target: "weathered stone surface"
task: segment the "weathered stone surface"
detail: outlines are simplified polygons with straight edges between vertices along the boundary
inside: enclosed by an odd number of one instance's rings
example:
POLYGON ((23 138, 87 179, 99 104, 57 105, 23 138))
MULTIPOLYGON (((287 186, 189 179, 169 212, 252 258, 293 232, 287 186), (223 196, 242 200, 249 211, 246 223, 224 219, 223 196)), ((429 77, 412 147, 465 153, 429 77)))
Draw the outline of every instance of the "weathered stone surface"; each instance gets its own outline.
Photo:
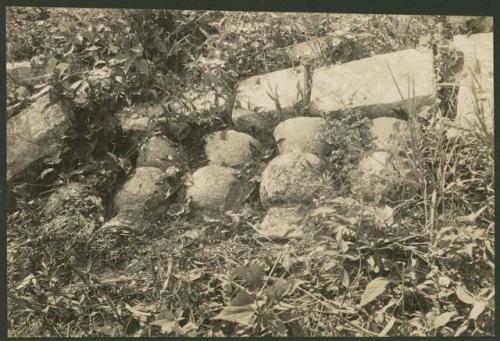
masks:
POLYGON ((236 90, 235 105, 232 114, 232 119, 235 126, 238 130, 255 136, 254 132, 264 131, 271 132, 278 123, 290 116, 295 104, 299 103, 305 90, 304 89, 305 70, 302 66, 273 72, 267 74, 251 77, 241 82, 236 90))
POLYGON ((321 159, 316 155, 308 153, 293 152, 279 155, 271 161, 263 172, 260 187, 260 197, 262 205, 266 207, 283 204, 303 203, 311 201, 315 193, 319 189, 321 173, 323 166, 321 159))
POLYGON ((49 94, 41 97, 29 107, 17 115, 7 121, 7 180, 9 180, 15 175, 23 171, 33 163, 46 157, 54 155, 61 151, 63 143, 62 139, 69 127, 72 110, 60 102, 55 104, 50 104, 49 94))
POLYGON ((224 165, 234 167, 251 160, 253 152, 261 148, 260 143, 255 139, 249 135, 232 130, 227 130, 229 131, 217 132, 211 135, 206 138, 205 153, 211 164, 218 165, 224 165))
POLYGON ((6 63, 7 79, 8 82, 13 81, 17 83, 22 81, 22 80, 33 76, 32 71, 31 63, 28 61, 24 61, 22 62, 10 62, 6 63))
POLYGON ((304 217, 299 213, 297 208, 274 207, 269 209, 258 230, 260 234, 272 240, 291 239, 303 239, 303 230, 301 223, 304 217))
POLYGON ((74 210, 84 212, 87 214, 101 218, 104 210, 102 199, 97 196, 89 186, 77 183, 71 183, 59 188, 51 194, 47 200, 43 213, 43 216, 47 219, 51 219, 61 214, 62 213, 74 210))
POLYGON ((140 147, 139 155, 137 161, 137 167, 157 167, 163 169, 165 169, 180 159, 181 151, 169 140, 166 137, 157 135, 150 138, 140 147))
POLYGON ((378 151, 368 155, 361 160, 357 169, 351 172, 349 176, 351 185, 351 191, 367 201, 378 201, 386 192, 388 188, 393 182, 397 180, 398 175, 392 162, 391 161, 391 153, 378 151))
POLYGON ((420 50, 410 49, 392 53, 384 54, 339 65, 333 65, 316 69, 312 77, 311 108, 313 112, 336 112, 344 110, 357 108, 371 117, 389 116, 393 109, 402 109, 404 103, 391 75, 391 69, 397 84, 401 90, 406 101, 413 96, 413 81, 415 85, 414 93, 417 110, 422 105, 434 103, 436 95, 434 78, 433 55, 431 50, 420 50), (407 94, 408 82, 411 86, 411 93, 407 94))
POLYGON ((280 154, 296 151, 321 155, 325 154, 328 150, 328 145, 324 137, 326 129, 326 122, 323 118, 317 117, 295 117, 282 122, 275 128, 274 133, 275 142, 277 142, 280 154))
POLYGON ((399 119, 388 117, 380 117, 372 120, 372 125, 370 128, 370 132, 372 136, 375 150, 380 151, 396 151, 400 147, 405 147, 405 143, 409 137, 407 122, 399 119))
POLYGON ((488 132, 493 133, 494 101, 493 56, 493 33, 482 33, 468 36, 460 35, 454 37, 454 45, 457 50, 463 53, 464 57, 464 63, 457 100, 457 114, 453 127, 448 130, 447 135, 451 137, 459 135, 463 132, 479 130, 483 121, 488 132), (480 111, 476 110, 479 105, 480 111))
POLYGON ((243 184, 236 178, 232 169, 215 165, 209 165, 199 169, 192 174, 192 178, 186 190, 186 198, 191 201, 194 208, 202 211, 208 214, 215 214, 227 211, 234 211, 238 209, 243 202, 244 196, 243 184))
POLYGON ((135 210, 144 211, 149 206, 161 201, 163 196, 167 190, 167 187, 165 182, 166 176, 160 168, 152 167, 138 167, 132 177, 127 181, 116 195, 114 201, 115 207, 118 211, 129 210, 135 210))
POLYGON ((125 108, 121 111, 117 113, 117 117, 121 124, 123 132, 144 132, 150 130, 153 126, 152 119, 163 111, 161 104, 157 104, 153 105, 149 103, 143 103, 138 105, 130 107, 125 108))
POLYGON ((6 65, 7 83, 13 82, 17 84, 33 85, 45 81, 50 75, 48 67, 46 62, 42 56, 36 56, 29 60, 14 62, 7 62, 6 65))
POLYGON ((52 237, 63 236, 70 234, 74 236, 90 236, 100 225, 104 220, 104 216, 105 212, 102 200, 93 191, 90 187, 76 183, 71 183, 59 188, 55 192, 51 194, 47 201, 42 215, 44 223, 42 227, 45 233, 52 237))

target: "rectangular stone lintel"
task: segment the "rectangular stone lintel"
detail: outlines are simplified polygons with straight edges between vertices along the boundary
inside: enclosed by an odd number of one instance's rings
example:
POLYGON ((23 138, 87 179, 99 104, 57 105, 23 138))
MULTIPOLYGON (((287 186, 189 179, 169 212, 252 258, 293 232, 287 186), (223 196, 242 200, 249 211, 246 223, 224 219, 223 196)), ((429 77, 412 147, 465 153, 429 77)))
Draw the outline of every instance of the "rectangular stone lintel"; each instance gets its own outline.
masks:
POLYGON ((411 100, 415 102, 417 108, 423 105, 428 105, 434 103, 436 96, 436 92, 432 51, 427 49, 423 50, 410 49, 392 53, 384 54, 342 64, 323 67, 315 70, 312 77, 311 109, 313 113, 336 112, 352 109, 359 109, 369 117, 391 116, 395 110, 400 110, 404 108, 404 103, 411 100))

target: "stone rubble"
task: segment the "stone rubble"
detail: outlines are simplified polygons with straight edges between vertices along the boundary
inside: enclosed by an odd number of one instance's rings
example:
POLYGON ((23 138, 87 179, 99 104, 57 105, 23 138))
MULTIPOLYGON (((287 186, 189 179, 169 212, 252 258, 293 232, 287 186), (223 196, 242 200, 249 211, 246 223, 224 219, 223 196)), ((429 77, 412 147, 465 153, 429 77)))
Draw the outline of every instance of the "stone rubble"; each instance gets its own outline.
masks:
POLYGON ((321 173, 324 167, 324 163, 318 156, 308 153, 292 152, 279 155, 270 162, 262 173, 260 188, 260 194, 261 204, 265 207, 269 207, 282 204, 295 204, 306 203, 312 201, 314 194, 320 187, 321 177, 321 173))
POLYGON ((279 149, 280 154, 297 151, 319 155, 325 155, 328 151, 328 147, 324 135, 326 131, 326 122, 323 118, 317 117, 295 117, 282 122, 274 129, 274 137, 279 149))
POLYGON ((304 218, 304 216, 299 213, 297 207, 272 207, 267 212, 258 230, 259 234, 272 240, 302 239, 304 237, 301 223, 304 218))
POLYGON ((41 97, 20 113, 7 121, 7 178, 8 182, 15 175, 24 171, 34 163, 44 158, 56 155, 61 152, 64 143, 63 139, 66 133, 71 126, 71 118, 73 114, 72 110, 61 102, 51 104, 49 95, 48 94, 41 97))
POLYGON ((250 161, 255 152, 259 151, 262 147, 259 141, 247 134, 238 132, 233 130, 222 131, 210 135, 206 138, 205 151, 206 156, 210 163, 216 165, 223 165, 231 167, 235 167, 243 165, 246 162, 250 161))
POLYGON ((253 134, 271 133, 276 125, 285 119, 292 116, 294 108, 303 98, 306 90, 304 82, 306 75, 305 67, 297 67, 273 72, 263 75, 254 76, 240 82, 236 91, 235 104, 232 113, 232 120, 237 130, 258 137, 253 134))
POLYGON ((457 114, 452 126, 447 132, 447 137, 452 137, 469 132, 485 131, 491 134, 493 133, 494 102, 493 55, 493 33, 481 33, 468 36, 460 35, 454 37, 454 45, 455 49, 463 54, 464 60, 457 100, 457 114))
POLYGON ((49 197, 45 205, 42 216, 43 223, 42 228, 45 234, 52 238, 65 237, 69 235, 75 237, 90 238, 93 232, 98 229, 101 224, 104 220, 105 211, 102 199, 95 194, 90 187, 77 183, 70 183, 55 190, 49 197))
POLYGON ((391 184, 392 185, 399 175, 392 161, 393 156, 390 153, 381 151, 376 151, 364 157, 360 162, 357 169, 353 170, 349 175, 352 193, 360 197, 365 201, 372 202, 377 202, 386 192, 391 184))
POLYGON ((181 151, 174 144, 174 143, 163 136, 156 135, 146 140, 146 142, 140 147, 136 165, 138 167, 156 167, 161 169, 165 169, 181 159, 181 151))
POLYGON ((135 172, 126 182, 116 195, 114 199, 114 205, 118 212, 128 210, 135 210, 142 211, 146 209, 147 205, 154 203, 156 201, 161 201, 163 195, 167 189, 164 182, 166 175, 160 168, 154 167, 141 167, 136 168, 135 172))
POLYGON ((195 209, 199 210, 208 215, 218 215, 227 211, 234 211, 240 208, 243 202, 244 196, 244 189, 243 185, 239 179, 235 177, 235 173, 233 169, 221 166, 213 165, 209 165, 199 169, 192 174, 191 180, 187 187, 186 193, 186 197, 195 209))
MULTIPOLYGON (((352 194, 376 205, 381 197, 399 176, 400 171, 393 161, 408 135, 407 122, 398 118, 414 92, 415 109, 434 104, 436 100, 433 52, 427 49, 412 49, 394 52, 336 65, 327 65, 313 69, 308 62, 321 59, 320 51, 341 41, 332 35, 287 47, 286 51, 291 59, 303 65, 247 78, 237 85, 234 101, 220 96, 221 91, 187 91, 184 100, 171 106, 171 110, 184 116, 217 111, 221 113, 229 109, 235 130, 218 131, 206 137, 204 151, 208 164, 196 170, 186 181, 186 199, 197 213, 218 217, 229 211, 236 212, 244 206, 248 188, 238 176, 241 166, 252 160, 254 153, 263 151, 263 145, 275 144, 280 154, 270 161, 261 174, 259 192, 260 204, 268 211, 257 231, 263 236, 273 240, 304 239, 303 223, 305 217, 336 216, 340 208, 318 207, 306 214, 299 207, 313 204, 315 196, 322 187, 322 176, 327 167, 324 159, 331 151, 326 139, 327 121, 320 116, 325 113, 348 112, 355 109, 372 119, 371 133, 374 147, 349 175, 352 194), (415 87, 410 94, 406 93, 409 84, 415 87), (403 100, 397 86, 403 93, 403 100)), ((143 103, 117 113, 123 132, 138 135, 139 152, 135 171, 113 198, 116 215, 105 225, 110 226, 138 224, 150 207, 167 207, 168 178, 178 170, 174 165, 184 157, 177 144, 182 138, 173 138, 170 130, 165 133, 168 137, 159 134, 158 122, 166 122, 170 117, 161 103, 143 103)), ((59 104, 48 105, 48 95, 39 99, 30 107, 7 122, 8 160, 8 180, 37 160, 60 150, 65 132, 70 127, 69 112, 59 104)), ((455 47, 465 55, 465 68, 475 67, 474 58, 478 56, 483 78, 481 85, 492 103, 492 34, 455 37, 455 47)), ((472 75, 465 70, 458 98, 459 113, 457 124, 470 112, 470 92, 467 87, 472 75)), ((392 221, 392 209, 387 206, 372 206, 382 225, 392 221)), ((8 72, 21 74, 29 66, 22 64, 8 67, 8 72)), ((182 127, 176 126, 174 130, 180 131, 182 127)))

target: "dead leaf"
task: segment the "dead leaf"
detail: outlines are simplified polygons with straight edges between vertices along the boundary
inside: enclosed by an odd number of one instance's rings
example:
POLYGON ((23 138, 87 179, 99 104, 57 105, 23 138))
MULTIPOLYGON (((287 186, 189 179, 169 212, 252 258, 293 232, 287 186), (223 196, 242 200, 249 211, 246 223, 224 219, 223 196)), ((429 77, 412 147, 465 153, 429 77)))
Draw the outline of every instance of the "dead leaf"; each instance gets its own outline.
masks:
POLYGON ((265 293, 269 298, 279 301, 284 297, 293 293, 301 284, 305 283, 305 281, 297 279, 288 280, 278 279, 273 285, 266 288, 265 293))
POLYGON ((387 279, 383 277, 378 277, 368 284, 366 288, 361 297, 361 300, 360 305, 363 306, 371 302, 385 291, 387 285, 390 281, 387 279))
POLYGON ((203 271, 201 270, 195 269, 197 270, 192 271, 188 274, 187 279, 189 282, 193 282, 201 278, 203 274, 203 271))
POLYGON ((346 288, 350 287, 349 286, 350 280, 348 272, 344 269, 342 285, 346 288))
POLYGON ((144 312, 140 311, 137 309, 128 305, 129 304, 125 304, 125 308, 135 316, 138 317, 146 317, 151 316, 151 313, 144 312))
POLYGON ((454 312, 445 312, 447 313, 443 313, 440 315, 435 319, 433 324, 435 329, 445 326, 451 319, 455 314, 454 312))
POLYGON ((375 208, 375 214, 376 222, 378 226, 383 227, 387 225, 389 225, 389 226, 393 224, 393 220, 394 210, 390 207, 386 205, 383 207, 379 207, 375 208))
POLYGON ((447 276, 440 276, 438 280, 439 285, 441 286, 448 287, 450 285, 451 281, 451 279, 447 276))
POLYGON ((474 320, 476 320, 484 311, 487 305, 487 303, 483 301, 476 300, 470 313, 469 318, 469 319, 474 320))
POLYGON ((472 295, 464 288, 462 286, 458 286, 456 289, 456 296, 463 302, 470 305, 474 305, 476 301, 472 295))
POLYGON ((469 325, 469 321, 467 320, 457 329, 454 335, 455 336, 460 336, 468 329, 469 325))
POLYGON ((180 331, 180 329, 177 323, 177 321, 169 319, 160 319, 162 320, 157 320, 150 323, 150 325, 160 327, 163 334, 168 334, 175 333, 180 331))
POLYGON ((192 229, 194 230, 189 230, 184 233, 184 236, 191 239, 198 239, 200 235, 200 233, 196 230, 192 229))
POLYGON ((256 317, 255 311, 256 307, 255 303, 250 305, 240 306, 233 307, 235 306, 228 306, 224 307, 222 311, 216 316, 211 319, 215 320, 222 320, 236 323, 248 326, 252 326, 256 317))
POLYGON ((393 317, 391 319, 381 332, 377 335, 380 337, 386 336, 387 334, 392 328, 397 318, 393 317))
POLYGON ((473 250, 475 245, 475 243, 468 243, 470 244, 466 244, 464 248, 464 252, 472 258, 473 254, 473 250))

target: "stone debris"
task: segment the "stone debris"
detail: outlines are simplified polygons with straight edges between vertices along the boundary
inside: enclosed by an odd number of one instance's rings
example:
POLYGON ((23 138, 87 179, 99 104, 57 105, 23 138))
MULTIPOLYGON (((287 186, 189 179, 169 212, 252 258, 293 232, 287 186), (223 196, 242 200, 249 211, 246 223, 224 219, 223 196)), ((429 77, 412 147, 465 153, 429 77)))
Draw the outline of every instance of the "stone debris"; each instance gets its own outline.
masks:
POLYGON ((454 122, 451 127, 447 132, 447 137, 454 137, 466 132, 482 131, 485 127, 486 132, 493 134, 494 102, 493 53, 493 33, 482 33, 468 36, 460 35, 454 37, 454 48, 464 54, 464 62, 457 100, 457 114, 454 122))
POLYGON ((177 175, 178 168, 171 166, 165 170, 157 167, 140 167, 136 168, 135 172, 122 187, 115 196, 114 201, 116 215, 103 225, 103 229, 121 233, 128 233, 141 230, 145 222, 157 217, 168 209, 167 194, 171 187, 169 183, 169 177, 177 175))
POLYGON ((258 231, 261 235, 272 240, 301 239, 305 236, 303 230, 301 223, 304 218, 304 216, 300 214, 297 208, 273 207, 268 210, 268 211, 262 222, 258 231))
POLYGON ((350 175, 351 191, 360 196, 366 201, 376 201, 380 199, 382 195, 386 192, 388 188, 398 177, 398 175, 391 160, 391 154, 387 152, 376 151, 366 156, 361 160, 357 169, 351 171, 350 175))
POLYGON ((373 143, 376 151, 395 151, 401 148, 405 148, 406 146, 405 142, 409 139, 409 135, 408 126, 406 121, 390 117, 381 117, 372 120, 372 125, 370 128, 370 133, 374 139, 373 143))
POLYGON ((280 154, 297 151, 319 155, 327 154, 328 148, 324 135, 326 131, 326 122, 323 118, 315 117, 295 117, 282 122, 274 129, 274 137, 279 149, 280 154))
POLYGON ((279 155, 270 162, 262 173, 260 188, 260 196, 261 204, 265 207, 284 204, 306 203, 312 200, 314 194, 320 187, 321 175, 324 165, 322 161, 318 156, 308 153, 293 152, 279 155))
POLYGON ((151 130, 153 127, 153 118, 163 111, 161 104, 153 105, 149 103, 143 103, 138 105, 130 107, 125 108, 116 114, 121 124, 122 129, 125 133, 132 132, 145 132, 151 130))
POLYGON ((422 50, 411 49, 379 55, 338 65, 332 65, 314 70, 312 78, 311 110, 316 113, 344 111, 350 109, 358 109, 370 117, 395 116, 393 110, 400 110, 404 108, 404 102, 396 85, 398 85, 406 102, 415 93, 416 109, 424 105, 434 104, 436 97, 436 89, 434 75, 433 55, 432 50, 422 50), (411 94, 406 93, 410 83, 411 94))
MULTIPOLYGON (((251 77, 240 82, 233 101, 220 95, 222 89, 188 90, 180 100, 166 103, 143 103, 120 111, 117 116, 125 133, 132 133, 134 143, 140 143, 135 172, 115 195, 114 203, 117 214, 105 226, 111 227, 137 225, 151 209, 167 204, 169 180, 178 175, 179 169, 174 166, 183 156, 177 144, 189 137, 191 115, 226 111, 228 105, 232 105, 231 117, 236 130, 218 131, 206 137, 204 151, 210 164, 195 171, 186 181, 186 199, 198 212, 211 216, 239 210, 245 201, 246 188, 231 167, 238 167, 252 160, 255 151, 262 151, 262 144, 277 144, 280 155, 271 160, 261 175, 259 194, 261 203, 268 211, 259 229, 260 234, 271 239, 303 239, 302 222, 305 216, 318 219, 330 217, 351 222, 341 210, 347 205, 359 207, 345 198, 331 207, 323 206, 302 214, 292 205, 310 204, 321 187, 323 170, 326 166, 322 158, 331 151, 326 138, 327 121, 318 115, 327 112, 345 112, 355 108, 372 118, 371 132, 375 150, 365 157, 349 175, 352 192, 366 201, 378 202, 401 174, 394 158, 408 136, 407 122, 390 116, 399 116, 414 93, 415 109, 434 104, 436 99, 433 54, 429 49, 411 49, 318 68, 311 73, 310 62, 321 60, 327 48, 340 44, 342 40, 333 34, 284 48, 290 59, 300 62, 300 66, 251 77), (301 116, 301 108, 308 108, 313 117, 301 116), (157 134, 162 129, 166 136, 157 134), (414 85, 409 94, 405 92, 414 85)), ((49 105, 48 94, 17 116, 8 121, 8 179, 39 159, 61 150, 63 136, 69 127, 69 112, 59 104, 49 105)), ((458 97, 457 123, 469 114, 472 73, 466 70, 479 68, 482 79, 479 84, 492 102, 492 33, 467 36, 456 36, 454 41, 455 47, 464 54, 464 76, 458 97)), ((370 206, 379 226, 392 222, 392 209, 387 206, 370 206)), ((8 73, 23 78, 33 73, 31 63, 16 63, 8 67, 8 73)), ((108 70, 104 68, 89 76, 96 81, 109 78, 108 70)))
POLYGON ((209 215, 218 214, 228 211, 236 211, 242 205, 244 198, 244 193, 243 186, 240 180, 235 177, 235 172, 230 168, 214 165, 209 165, 199 169, 192 174, 192 177, 187 185, 186 196, 188 200, 190 200, 193 207, 209 215))
POLYGON ((48 94, 41 97, 20 113, 7 121, 7 179, 8 181, 15 175, 19 174, 35 162, 44 158, 56 155, 61 152, 63 144, 63 138, 70 127, 71 117, 73 113, 71 109, 60 102, 51 104, 49 95, 48 94))
POLYGON ((33 73, 31 63, 30 61, 23 61, 21 62, 10 62, 6 63, 7 81, 13 81, 19 83, 28 78, 31 77, 33 73))
POLYGON ((262 148, 261 143, 248 134, 242 133, 232 130, 228 130, 226 131, 221 131, 210 135, 206 138, 205 153, 211 164, 233 167, 239 166, 251 160, 254 153, 262 148))
POLYGON ((99 228, 104 219, 105 210, 102 199, 96 195, 92 189, 88 186, 76 183, 71 183, 59 188, 50 195, 45 205, 42 217, 43 224, 42 229, 45 233, 51 237, 63 237, 68 235, 86 237, 90 237, 95 230, 99 228))
POLYGON ((166 174, 159 168, 155 167, 138 167, 132 177, 127 180, 127 181, 115 196, 114 201, 115 207, 118 212, 128 210, 137 210, 141 212, 146 210, 150 206, 157 204, 157 202, 161 202, 168 188, 165 182, 166 178, 166 174))
POLYGON ((33 63, 30 61, 21 61, 19 62, 6 62, 6 68, 7 82, 13 82, 17 84, 33 85, 43 80, 47 79, 49 75, 43 65, 38 65, 41 63, 33 63))
POLYGON ((137 167, 156 167, 164 169, 172 165, 181 158, 181 151, 169 140, 163 136, 156 135, 146 140, 146 142, 139 148, 139 155, 137 159, 137 167))

